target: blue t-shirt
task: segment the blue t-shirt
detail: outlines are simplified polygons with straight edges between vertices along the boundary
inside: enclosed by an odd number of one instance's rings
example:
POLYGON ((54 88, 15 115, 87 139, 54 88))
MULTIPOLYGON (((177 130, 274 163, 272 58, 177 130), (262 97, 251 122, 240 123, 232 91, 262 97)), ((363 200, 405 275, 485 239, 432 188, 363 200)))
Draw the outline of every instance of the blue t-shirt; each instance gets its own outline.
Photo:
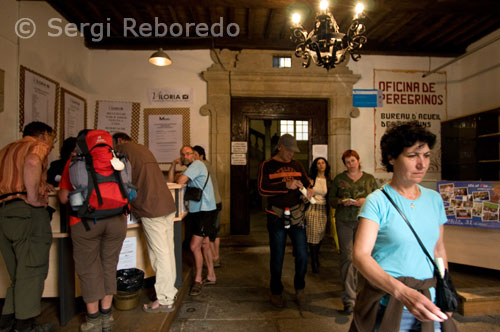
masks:
MULTIPOLYGON (((208 171, 204 164, 200 160, 196 160, 189 165, 189 167, 182 173, 189 178, 187 185, 189 187, 194 187, 202 189, 204 185, 208 175, 208 171)), ((189 201, 189 212, 193 213, 203 211, 211 211, 216 209, 215 197, 212 182, 210 177, 203 191, 202 199, 199 202, 195 201, 189 201)))
MULTIPOLYGON (((359 216, 373 221, 379 224, 379 229, 374 247, 372 251, 372 256, 379 265, 391 276, 397 278, 401 276, 411 277, 421 280, 432 278, 434 274, 434 267, 425 254, 408 226, 399 213, 380 190, 376 190, 368 196, 360 212, 359 216)), ((419 186, 421 193, 420 197, 415 200, 410 200, 397 193, 390 185, 385 184, 384 189, 404 213, 431 256, 434 257, 434 249, 439 237, 439 227, 447 221, 441 196, 435 191, 419 186)), ((434 300, 434 292, 431 288, 431 295, 434 300)))

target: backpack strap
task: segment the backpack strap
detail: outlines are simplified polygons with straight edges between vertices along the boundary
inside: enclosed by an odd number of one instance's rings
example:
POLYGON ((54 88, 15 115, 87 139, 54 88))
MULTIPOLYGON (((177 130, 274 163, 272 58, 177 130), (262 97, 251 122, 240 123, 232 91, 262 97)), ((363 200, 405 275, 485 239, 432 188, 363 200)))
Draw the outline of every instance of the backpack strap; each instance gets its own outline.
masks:
MULTIPOLYGON (((97 180, 96 172, 93 165, 93 159, 88 148, 86 140, 86 134, 84 135, 80 135, 77 139, 77 143, 85 157, 86 166, 87 172, 91 175, 91 179, 98 199, 99 205, 102 205, 103 203, 101 192, 100 192, 97 180)), ((90 180, 89 182, 89 193, 91 191, 90 180)))

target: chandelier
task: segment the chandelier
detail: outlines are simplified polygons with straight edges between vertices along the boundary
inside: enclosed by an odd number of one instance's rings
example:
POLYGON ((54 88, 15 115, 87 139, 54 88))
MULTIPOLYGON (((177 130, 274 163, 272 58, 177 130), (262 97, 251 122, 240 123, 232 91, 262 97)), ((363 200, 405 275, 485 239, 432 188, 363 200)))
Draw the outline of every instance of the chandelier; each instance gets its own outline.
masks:
POLYGON ((362 4, 357 4, 353 20, 346 33, 339 32, 339 27, 335 19, 328 9, 329 5, 327 0, 322 0, 320 4, 320 11, 315 20, 313 30, 308 33, 301 24, 301 19, 300 14, 296 13, 292 15, 291 39, 296 45, 295 56, 303 59, 303 66, 306 68, 310 66, 312 59, 317 66, 321 66, 328 70, 343 62, 346 57, 346 53, 349 53, 354 61, 358 61, 361 56, 359 52, 360 48, 367 42, 365 22, 364 7, 362 4))

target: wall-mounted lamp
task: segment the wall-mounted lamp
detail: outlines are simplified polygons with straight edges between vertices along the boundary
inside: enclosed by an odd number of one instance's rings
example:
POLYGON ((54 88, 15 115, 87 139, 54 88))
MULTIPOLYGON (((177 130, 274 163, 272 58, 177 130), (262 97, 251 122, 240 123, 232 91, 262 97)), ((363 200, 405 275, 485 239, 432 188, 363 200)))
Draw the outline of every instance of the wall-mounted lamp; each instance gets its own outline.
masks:
POLYGON ((167 66, 173 63, 172 62, 172 61, 168 55, 160 48, 160 49, 151 55, 149 59, 149 62, 154 65, 159 66, 167 66))

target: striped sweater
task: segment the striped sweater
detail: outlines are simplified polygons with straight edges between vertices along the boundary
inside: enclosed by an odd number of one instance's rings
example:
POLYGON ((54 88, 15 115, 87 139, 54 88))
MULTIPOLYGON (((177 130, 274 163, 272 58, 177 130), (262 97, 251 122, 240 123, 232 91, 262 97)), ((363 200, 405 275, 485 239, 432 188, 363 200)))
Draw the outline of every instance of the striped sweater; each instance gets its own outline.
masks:
POLYGON ((294 179, 301 180, 302 184, 307 188, 311 185, 305 171, 301 163, 295 160, 291 160, 290 162, 281 162, 272 158, 265 161, 260 165, 258 179, 258 186, 259 194, 262 196, 268 197, 268 205, 266 211, 272 213, 271 208, 273 205, 280 208, 291 207, 296 205, 302 202, 301 195, 298 189, 292 190, 287 189, 286 182, 294 179))

